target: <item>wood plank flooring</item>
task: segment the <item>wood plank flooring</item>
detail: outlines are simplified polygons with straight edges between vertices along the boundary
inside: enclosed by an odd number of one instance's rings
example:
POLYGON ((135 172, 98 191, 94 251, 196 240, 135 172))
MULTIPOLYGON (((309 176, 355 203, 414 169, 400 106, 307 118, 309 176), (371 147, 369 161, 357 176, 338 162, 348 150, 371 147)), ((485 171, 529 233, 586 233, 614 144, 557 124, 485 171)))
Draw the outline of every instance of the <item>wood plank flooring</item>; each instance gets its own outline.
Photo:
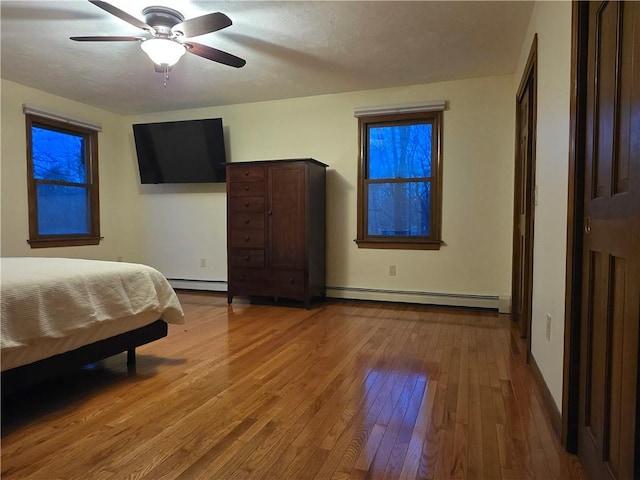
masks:
POLYGON ((511 340, 509 318, 488 312, 364 302, 331 301, 309 310, 284 306, 226 304, 226 296, 180 291, 187 322, 182 326, 169 326, 169 337, 139 348, 136 371, 127 371, 124 354, 2 400, 1 479, 230 479, 473 479, 586 479, 577 459, 563 452, 553 431, 528 369, 511 340))

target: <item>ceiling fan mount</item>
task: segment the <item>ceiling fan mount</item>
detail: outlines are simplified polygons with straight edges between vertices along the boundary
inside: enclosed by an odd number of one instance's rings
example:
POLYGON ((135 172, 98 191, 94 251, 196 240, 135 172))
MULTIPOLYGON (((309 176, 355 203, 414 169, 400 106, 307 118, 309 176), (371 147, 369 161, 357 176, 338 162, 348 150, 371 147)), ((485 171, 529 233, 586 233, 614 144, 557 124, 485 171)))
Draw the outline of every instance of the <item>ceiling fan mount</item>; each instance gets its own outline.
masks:
MULTIPOLYGON (((184 21, 185 17, 178 11, 168 7, 158 6, 150 6, 143 9, 142 13, 145 19, 145 23, 154 28, 155 31, 159 34, 164 33, 165 29, 167 34, 171 34, 171 28, 176 25, 184 21)), ((181 32, 175 32, 179 34, 184 34, 181 32)))
POLYGON ((168 7, 160 6, 149 6, 142 10, 144 21, 116 7, 105 1, 95 0, 88 0, 94 5, 130 24, 149 33, 152 36, 92 36, 70 37, 71 40, 83 42, 142 42, 142 48, 156 65, 156 71, 167 72, 171 67, 183 54, 187 52, 212 61, 237 68, 243 67, 247 62, 243 59, 231 54, 190 40, 191 37, 195 37, 218 31, 232 25, 232 21, 224 14, 219 12, 211 13, 189 19, 185 19, 184 15, 178 11, 168 7))

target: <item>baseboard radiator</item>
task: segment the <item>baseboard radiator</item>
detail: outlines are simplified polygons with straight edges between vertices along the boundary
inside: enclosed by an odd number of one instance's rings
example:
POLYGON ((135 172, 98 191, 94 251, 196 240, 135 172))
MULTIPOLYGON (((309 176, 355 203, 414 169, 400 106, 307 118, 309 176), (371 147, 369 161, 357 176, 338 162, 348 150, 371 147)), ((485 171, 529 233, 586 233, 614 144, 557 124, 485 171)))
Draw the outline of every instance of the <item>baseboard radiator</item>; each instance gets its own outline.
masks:
POLYGON ((208 291, 227 292, 227 281, 209 280, 180 279, 179 279, 168 278, 170 285, 175 289, 180 289, 199 290, 208 291))
POLYGON ((497 310, 501 313, 509 313, 510 309, 510 297, 486 295, 477 295, 430 292, 393 290, 349 287, 337 287, 329 286, 327 289, 327 296, 333 298, 337 298, 394 302, 424 304, 492 309, 497 310))
MULTIPOLYGON (((327 297, 332 298, 410 303, 462 307, 480 308, 497 310, 501 313, 510 313, 510 296, 477 295, 430 292, 395 290, 349 287, 343 287, 327 286, 327 297)), ((173 279, 169 278, 169 282, 173 288, 223 292, 227 292, 227 282, 214 280, 173 279)))

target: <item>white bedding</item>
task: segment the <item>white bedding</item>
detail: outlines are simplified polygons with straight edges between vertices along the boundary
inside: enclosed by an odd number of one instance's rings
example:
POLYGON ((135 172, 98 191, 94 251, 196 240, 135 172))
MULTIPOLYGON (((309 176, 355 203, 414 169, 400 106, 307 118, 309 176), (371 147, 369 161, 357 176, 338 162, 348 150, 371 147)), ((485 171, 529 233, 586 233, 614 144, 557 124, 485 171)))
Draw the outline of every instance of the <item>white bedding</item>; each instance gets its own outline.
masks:
POLYGON ((155 269, 144 265, 116 262, 54 258, 2 258, 0 263, 1 343, 1 371, 29 363, 143 326, 161 318, 168 323, 180 324, 184 323, 183 311, 175 293, 163 275, 155 269))

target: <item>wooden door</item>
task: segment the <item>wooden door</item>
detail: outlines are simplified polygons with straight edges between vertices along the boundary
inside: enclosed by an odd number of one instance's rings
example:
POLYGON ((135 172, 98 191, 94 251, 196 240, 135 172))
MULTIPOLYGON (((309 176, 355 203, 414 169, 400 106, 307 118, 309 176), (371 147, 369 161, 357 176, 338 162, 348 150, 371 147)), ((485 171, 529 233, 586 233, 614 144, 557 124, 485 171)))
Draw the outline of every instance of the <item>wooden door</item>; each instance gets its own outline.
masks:
POLYGON ((640 3, 589 2, 588 12, 584 158, 584 221, 580 337, 580 381, 578 435, 578 453, 583 464, 593 479, 631 479, 640 477, 640 460, 638 454, 638 342, 640 315, 640 3))
POLYGON ((270 268, 291 269, 303 269, 306 263, 305 199, 305 164, 287 163, 289 164, 268 167, 268 227, 269 231, 268 242, 268 264, 270 268))
POLYGON ((515 197, 514 208, 513 256, 512 277, 512 317, 518 324, 521 337, 529 339, 531 326, 531 314, 532 292, 534 205, 533 193, 535 180, 536 69, 537 45, 537 37, 535 37, 517 96, 516 115, 516 155, 514 193, 515 197))

